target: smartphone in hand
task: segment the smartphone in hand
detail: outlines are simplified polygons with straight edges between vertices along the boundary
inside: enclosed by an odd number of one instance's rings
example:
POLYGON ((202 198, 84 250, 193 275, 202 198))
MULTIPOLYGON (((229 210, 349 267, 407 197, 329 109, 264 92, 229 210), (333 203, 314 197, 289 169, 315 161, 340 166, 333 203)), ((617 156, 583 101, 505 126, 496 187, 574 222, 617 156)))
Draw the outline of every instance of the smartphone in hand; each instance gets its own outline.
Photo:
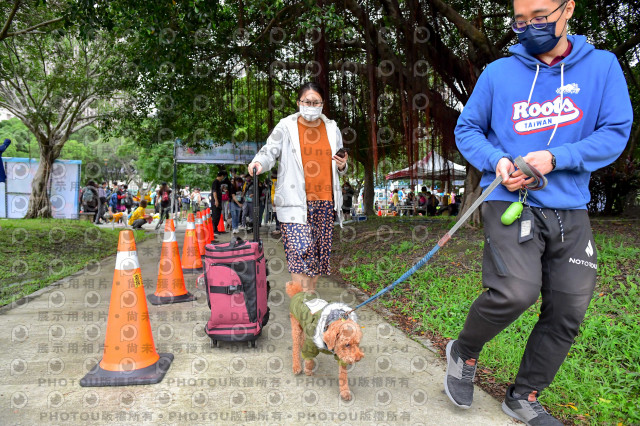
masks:
POLYGON ((341 147, 335 154, 335 155, 341 158, 344 158, 346 153, 347 155, 349 151, 349 148, 347 148, 341 147))

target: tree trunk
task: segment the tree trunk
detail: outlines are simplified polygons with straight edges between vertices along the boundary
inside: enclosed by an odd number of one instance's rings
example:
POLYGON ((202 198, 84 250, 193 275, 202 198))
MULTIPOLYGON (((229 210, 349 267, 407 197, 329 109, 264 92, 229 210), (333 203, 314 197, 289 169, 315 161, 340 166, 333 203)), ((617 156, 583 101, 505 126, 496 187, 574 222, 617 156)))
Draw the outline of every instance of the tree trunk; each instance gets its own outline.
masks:
POLYGON ((30 197, 28 209, 25 218, 52 218, 52 212, 49 194, 49 182, 51 175, 53 161, 57 158, 52 148, 40 145, 40 163, 33 180, 32 185, 32 191, 30 197))
POLYGON ((368 216, 371 215, 375 215, 374 206, 374 175, 373 158, 367 157, 363 163, 364 167, 364 187, 363 202, 364 214, 368 216))
MULTIPOLYGON (((330 92, 329 71, 329 66, 327 54, 325 27, 324 23, 321 23, 319 28, 315 30, 314 38, 315 36, 317 41, 315 44, 315 59, 320 66, 316 81, 324 91, 324 99, 325 101, 323 109, 323 113, 329 117, 331 113, 331 107, 330 102, 331 96, 330 92)), ((317 7, 322 10, 324 4, 324 0, 317 0, 317 7)))
POLYGON ((136 173, 136 175, 138 179, 134 179, 134 181, 136 185, 138 188, 138 195, 140 198, 140 200, 144 199, 143 196, 144 194, 142 193, 143 191, 144 180, 140 175, 136 173))
POLYGON ((376 80, 374 70, 378 59, 374 56, 374 51, 371 47, 369 42, 367 42, 367 59, 369 62, 367 65, 368 78, 369 100, 368 110, 369 114, 369 122, 370 126, 369 131, 369 142, 373 158, 373 168, 377 168, 379 157, 377 146, 377 106, 378 94, 376 80))
MULTIPOLYGON (((461 217, 481 195, 482 189, 480 185, 480 181, 482 174, 472 166, 468 164, 467 169, 467 174, 464 186, 464 196, 461 210, 458 216, 461 217)), ((472 215, 470 219, 470 223, 475 224, 480 224, 482 219, 481 216, 480 209, 477 209, 472 215)))
MULTIPOLYGON (((269 101, 268 106, 269 104, 267 119, 267 123, 268 131, 271 132, 275 125, 274 122, 274 114, 273 112, 274 108, 272 105, 271 101, 274 95, 274 86, 272 74, 270 71, 267 75, 267 97, 269 101)), ((271 63, 274 61, 272 60, 269 62, 271 63)))
POLYGON ((611 167, 606 176, 607 183, 605 186, 605 203, 604 208, 602 213, 607 216, 613 215, 613 208, 616 197, 616 192, 617 188, 612 184, 616 181, 614 176, 615 172, 611 167))

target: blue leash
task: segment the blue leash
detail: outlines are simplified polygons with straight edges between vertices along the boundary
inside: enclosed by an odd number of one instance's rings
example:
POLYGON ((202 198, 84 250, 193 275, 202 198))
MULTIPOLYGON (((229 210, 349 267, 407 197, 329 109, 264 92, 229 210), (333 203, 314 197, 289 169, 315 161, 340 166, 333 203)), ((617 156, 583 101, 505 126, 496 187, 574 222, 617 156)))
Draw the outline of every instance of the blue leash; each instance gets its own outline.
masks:
POLYGON ((407 279, 431 259, 431 258, 441 247, 438 243, 425 256, 406 272, 393 283, 380 291, 365 301, 356 306, 350 313, 371 302, 393 289, 396 286, 407 279))
POLYGON ((438 242, 426 255, 407 271, 393 283, 380 291, 348 312, 343 315, 345 319, 354 311, 371 302, 388 292, 411 276, 425 264, 430 260, 432 256, 450 240, 453 235, 466 221, 488 196, 502 181, 502 177, 498 176, 485 190, 480 196, 456 223, 438 242))

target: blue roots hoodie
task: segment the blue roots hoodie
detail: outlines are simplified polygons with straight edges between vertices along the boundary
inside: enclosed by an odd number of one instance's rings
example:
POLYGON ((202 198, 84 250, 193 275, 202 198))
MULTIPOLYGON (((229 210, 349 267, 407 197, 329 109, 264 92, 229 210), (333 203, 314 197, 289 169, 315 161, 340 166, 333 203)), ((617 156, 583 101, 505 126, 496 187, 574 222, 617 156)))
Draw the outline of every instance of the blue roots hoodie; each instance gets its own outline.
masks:
MULTIPOLYGON (((633 118, 631 104, 625 79, 615 55, 607 51, 597 50, 582 36, 567 36, 572 45, 571 55, 550 67, 531 55, 519 44, 509 48, 513 56, 493 61, 482 73, 469 100, 460 115, 455 131, 456 143, 463 156, 482 173, 481 185, 484 189, 495 179, 497 163, 503 156, 512 159, 535 151, 548 150, 556 156, 556 168, 547 175, 549 186, 539 191, 530 191, 527 200, 533 206, 560 209, 585 209, 590 197, 588 185, 592 172, 615 161, 627 145, 633 118)), ((518 201, 518 191, 510 192, 501 184, 489 195, 488 200, 518 201)))

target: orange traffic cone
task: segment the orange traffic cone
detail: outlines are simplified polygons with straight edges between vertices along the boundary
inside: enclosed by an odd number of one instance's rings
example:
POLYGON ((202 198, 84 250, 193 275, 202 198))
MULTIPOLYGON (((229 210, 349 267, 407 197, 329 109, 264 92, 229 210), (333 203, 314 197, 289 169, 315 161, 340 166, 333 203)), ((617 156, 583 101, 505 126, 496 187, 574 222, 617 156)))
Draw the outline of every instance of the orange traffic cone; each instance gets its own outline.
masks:
POLYGON ((217 231, 223 233, 227 231, 225 231, 224 220, 224 213, 221 213, 219 222, 217 226, 217 231))
POLYGON ((206 229, 203 223, 203 214, 200 210, 197 214, 195 222, 196 228, 196 234, 198 245, 200 255, 204 254, 205 250, 204 250, 207 243, 206 239, 208 231, 206 229))
POLYGON ((153 384, 161 382, 174 358, 173 354, 156 352, 136 248, 133 230, 122 230, 119 235, 118 248, 109 308, 103 356, 102 360, 79 382, 81 386, 120 386, 153 384))
POLYGON ((183 246, 183 249, 181 263, 183 272, 201 272, 203 268, 198 242, 196 234, 196 230, 193 213, 189 213, 183 246))
MULTIPOLYGON (((210 240, 209 239, 209 232, 210 234, 206 210, 207 209, 204 209, 201 214, 202 224, 204 232, 205 244, 209 244, 210 240)), ((202 254, 204 253, 204 249, 201 253, 202 254)))
POLYGON ((202 217, 203 221, 203 227, 205 230, 205 241, 206 241, 205 245, 210 243, 211 241, 210 230, 209 217, 207 211, 207 209, 204 209, 202 217))
POLYGON ((207 244, 212 243, 214 240, 213 230, 211 217, 209 208, 206 208, 204 212, 205 217, 206 221, 207 239, 206 237, 207 244))
POLYGON ((152 305, 168 304, 192 301, 196 299, 194 296, 186 290, 180 258, 178 244, 175 235, 175 228, 173 219, 168 219, 165 225, 164 236, 161 251, 156 292, 152 295, 148 295, 147 298, 152 305))

